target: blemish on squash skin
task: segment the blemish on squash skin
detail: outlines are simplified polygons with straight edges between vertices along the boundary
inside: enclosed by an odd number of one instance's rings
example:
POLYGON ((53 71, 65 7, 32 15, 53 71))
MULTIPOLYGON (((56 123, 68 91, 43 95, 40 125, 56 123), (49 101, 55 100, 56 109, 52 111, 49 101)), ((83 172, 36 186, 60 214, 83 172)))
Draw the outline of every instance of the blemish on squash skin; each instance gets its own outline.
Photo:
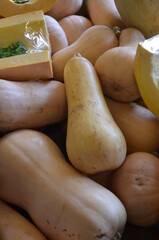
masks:
POLYGON ((113 87, 112 85, 113 91, 118 92, 120 92, 122 90, 121 86, 117 85, 119 84, 113 83, 113 87))
POLYGON ((103 154, 105 155, 103 156, 106 162, 107 161, 108 163, 108 159, 109 159, 107 154, 103 154))
POLYGON ((95 239, 101 239, 106 237, 108 236, 104 233, 103 235, 102 233, 100 234, 96 236, 95 235, 95 239))
POLYGON ((69 118, 70 116, 71 118, 71 114, 72 115, 80 110, 85 110, 83 105, 81 104, 77 106, 70 112, 69 118))
POLYGON ((136 185, 139 186, 143 186, 144 185, 142 179, 141 179, 137 177, 136 176, 135 181, 136 185))
POLYGON ((50 224, 49 220, 47 219, 46 221, 48 225, 50 224))
POLYGON ((40 108, 38 111, 38 113, 42 113, 43 112, 43 108, 40 108))
POLYGON ((29 232, 25 232, 23 233, 29 237, 31 237, 33 235, 29 232))

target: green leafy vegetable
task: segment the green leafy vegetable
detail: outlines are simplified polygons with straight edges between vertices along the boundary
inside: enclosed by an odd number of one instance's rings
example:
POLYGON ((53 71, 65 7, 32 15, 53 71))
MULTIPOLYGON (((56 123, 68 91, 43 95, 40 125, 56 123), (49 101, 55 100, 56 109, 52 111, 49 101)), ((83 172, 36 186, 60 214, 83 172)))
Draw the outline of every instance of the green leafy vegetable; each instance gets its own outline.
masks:
POLYGON ((5 48, 0 48, 0 58, 4 58, 18 55, 26 54, 27 50, 24 44, 19 41, 18 41, 14 43, 13 43, 7 47, 5 48))
POLYGON ((14 3, 19 4, 23 4, 29 2, 29 0, 12 0, 14 3))
POLYGON ((118 231, 111 240, 120 240, 121 239, 121 235, 118 231))

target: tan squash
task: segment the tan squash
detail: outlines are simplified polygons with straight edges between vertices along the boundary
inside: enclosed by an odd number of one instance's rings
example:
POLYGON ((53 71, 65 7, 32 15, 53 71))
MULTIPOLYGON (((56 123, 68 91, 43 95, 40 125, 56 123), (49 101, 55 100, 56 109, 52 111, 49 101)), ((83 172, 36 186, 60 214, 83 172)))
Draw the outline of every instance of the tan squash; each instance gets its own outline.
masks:
POLYGON ((88 59, 93 65, 99 57, 101 55, 107 50, 117 46, 118 44, 118 40, 113 30, 105 26, 99 25, 101 26, 93 26, 86 30, 74 43, 67 47, 59 51, 52 56, 52 61, 54 74, 54 78, 60 81, 64 81, 63 78, 64 78, 63 73, 64 75, 64 68, 68 60, 74 56, 74 54, 79 53, 84 57, 88 59))
POLYGON ((143 33, 134 28, 127 28, 121 31, 119 41, 119 46, 103 53, 97 60, 95 64, 95 68, 99 76, 104 94, 118 101, 126 102, 130 102, 135 100, 139 98, 140 94, 135 78, 133 68, 134 60, 138 43, 144 39, 143 33))
POLYGON ((46 240, 45 236, 28 220, 14 209, 6 203, 0 200, 0 234, 1 240, 18 240, 22 239, 29 240, 46 240))
POLYGON ((90 18, 94 25, 105 25, 111 28, 115 27, 116 26, 120 27, 122 29, 125 27, 123 22, 119 14, 115 4, 114 1, 115 0, 87 0, 86 3, 88 13, 90 18))
POLYGON ((105 188, 94 182, 74 169, 69 163, 67 163, 57 145, 47 136, 39 132, 31 130, 20 130, 6 135, 0 139, 0 178, 1 182, 0 187, 0 197, 5 200, 21 207, 27 211, 36 225, 45 235, 49 240, 71 240, 83 239, 83 240, 103 238, 103 240, 110 240, 118 232, 122 234, 126 221, 126 212, 124 207, 115 195, 105 188))
POLYGON ((92 64, 87 59, 77 56, 69 60, 65 67, 64 76, 64 81, 66 89, 66 94, 68 105, 68 118, 67 129, 66 148, 69 159, 75 168, 87 174, 93 174, 110 170, 112 170, 120 166, 124 161, 126 154, 126 147, 125 138, 113 119, 108 109, 101 87, 98 77, 92 64))
POLYGON ((111 113, 115 121, 121 130, 125 137, 127 145, 127 149, 128 153, 131 153, 139 151, 154 152, 158 151, 159 149, 159 120, 151 111, 144 107, 139 105, 139 104, 133 102, 131 103, 124 103, 112 100, 111 99, 106 97, 106 102, 111 113))
POLYGON ((56 2, 52 8, 46 13, 51 16, 57 20, 62 19, 64 17, 75 14, 79 11, 82 5, 83 1, 84 0, 56 0, 56 2))
POLYGON ((0 80, 0 96, 1 100, 0 109, 0 131, 4 132, 22 128, 35 128, 59 122, 66 118, 67 114, 67 104, 66 99, 65 88, 64 84, 57 81, 52 81, 30 82, 16 82, 4 80, 0 80))
POLYGON ((53 18, 50 16, 46 15, 44 16, 47 28, 49 35, 50 44, 51 46, 51 50, 52 54, 53 54, 58 51, 68 46, 68 41, 66 35, 64 31, 58 22, 53 18))
POLYGON ((75 42, 81 35, 84 31, 93 26, 92 22, 87 18, 83 16, 77 15, 71 15, 66 17, 59 20, 59 23, 61 27, 62 27, 67 37, 69 45, 75 42))
POLYGON ((159 158, 149 153, 143 152, 137 152, 131 154, 127 156, 123 164, 119 169, 115 170, 111 176, 111 180, 110 187, 111 191, 121 200, 125 207, 128 215, 128 222, 137 226, 146 227, 153 225, 159 221, 159 158))

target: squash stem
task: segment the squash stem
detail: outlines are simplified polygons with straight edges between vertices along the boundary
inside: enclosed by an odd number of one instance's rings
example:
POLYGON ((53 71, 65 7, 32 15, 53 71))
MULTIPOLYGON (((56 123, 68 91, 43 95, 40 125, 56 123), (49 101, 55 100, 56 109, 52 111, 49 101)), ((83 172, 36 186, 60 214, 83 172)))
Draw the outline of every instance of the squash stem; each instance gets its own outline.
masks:
POLYGON ((116 26, 115 27, 114 25, 113 30, 117 38, 119 39, 121 34, 121 31, 120 27, 116 26))

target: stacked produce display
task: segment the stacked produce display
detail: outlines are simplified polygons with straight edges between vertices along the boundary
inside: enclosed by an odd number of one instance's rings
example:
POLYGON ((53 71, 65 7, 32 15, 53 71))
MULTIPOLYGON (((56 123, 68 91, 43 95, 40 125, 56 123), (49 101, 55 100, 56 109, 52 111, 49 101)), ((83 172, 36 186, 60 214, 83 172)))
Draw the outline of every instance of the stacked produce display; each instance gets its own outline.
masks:
MULTIPOLYGON (((140 26, 140 21, 132 21, 132 14, 136 8, 135 1, 110 0, 0 0, 0 137, 0 240, 90 240, 99 239, 106 240, 131 239, 131 235, 127 234, 128 227, 132 225, 137 239, 138 231, 150 229, 152 233, 151 240, 158 240, 159 234, 154 234, 155 229, 159 232, 158 226, 159 218, 159 161, 158 157, 159 143, 158 73, 159 69, 158 65, 159 35, 158 26, 154 21, 153 30, 145 18, 144 25, 140 26)), ((141 0, 138 10, 145 9, 145 13, 142 17, 157 21, 156 10, 158 1, 147 1, 141 0)))

